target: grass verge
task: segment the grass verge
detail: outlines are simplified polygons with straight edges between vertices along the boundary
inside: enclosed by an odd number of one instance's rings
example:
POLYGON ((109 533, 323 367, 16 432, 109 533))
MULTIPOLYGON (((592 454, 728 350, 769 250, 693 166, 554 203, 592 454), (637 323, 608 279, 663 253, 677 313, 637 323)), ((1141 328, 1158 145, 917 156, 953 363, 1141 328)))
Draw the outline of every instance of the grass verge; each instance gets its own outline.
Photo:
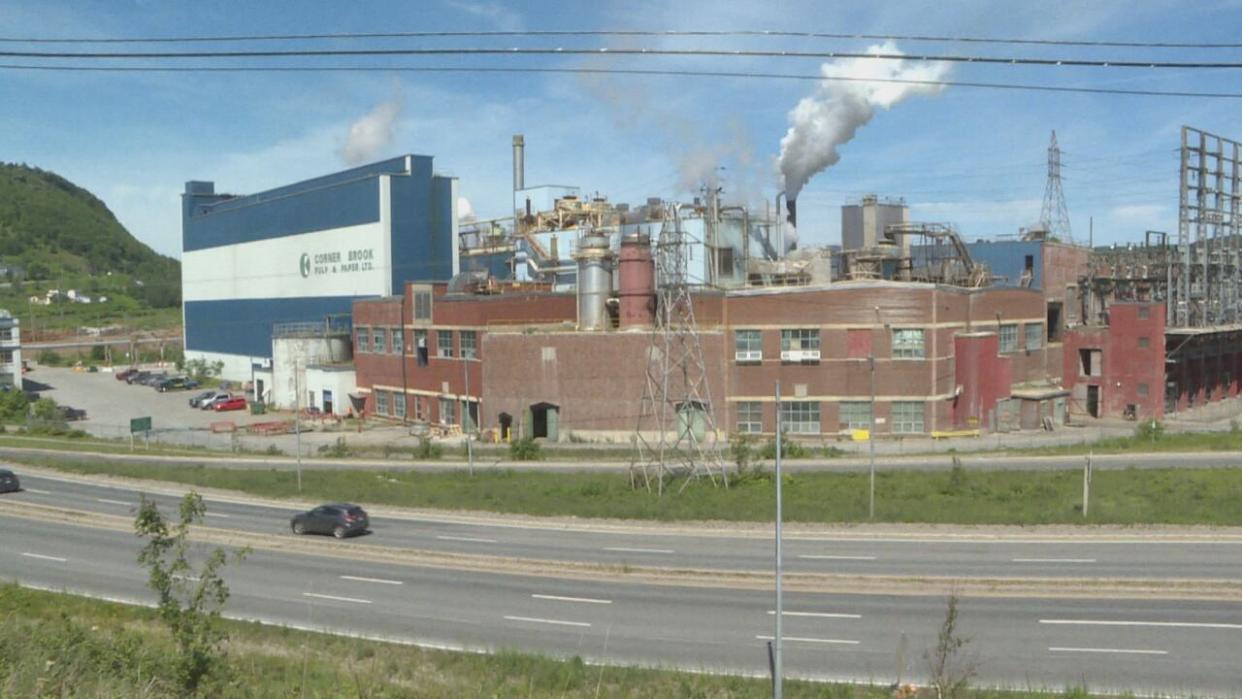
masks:
MULTIPOLYGON (((696 697, 706 699, 769 696, 770 683, 766 680, 628 667, 591 667, 578 658, 563 661, 511 651, 489 655, 433 650, 234 621, 223 622, 230 637, 225 665, 216 668, 209 694, 216 697, 418 697, 426 699, 472 697, 586 698, 591 697, 696 697)), ((69 595, 26 589, 4 582, 0 591, 0 696, 46 696, 162 698, 175 696, 166 660, 175 649, 153 610, 69 595)), ((886 688, 786 681, 785 695, 792 698, 888 698, 886 688)), ((1062 694, 981 690, 965 692, 965 699, 1017 699, 1060 696, 1084 697, 1080 689, 1062 694)))
MULTIPOLYGON (((1092 482, 1089 518, 1081 515, 1082 475, 1073 471, 977 471, 958 468, 948 471, 886 471, 876 475, 876 522, 1025 525, 1048 524, 1167 524, 1227 526, 1242 525, 1242 469, 1133 469, 1096 471, 1092 482)), ((473 477, 463 472, 397 472, 304 470, 302 498, 345 501, 375 505, 485 511, 525 515, 654 520, 771 521, 774 485, 771 472, 753 471, 727 488, 713 487, 705 478, 678 493, 676 483, 663 497, 630 488, 627 474, 586 472, 558 473, 479 469, 473 477)), ((296 475, 290 470, 241 470, 202 465, 176 466, 144 463, 60 460, 47 457, 24 457, 19 461, 80 474, 108 474, 238 491, 265 497, 297 496, 296 475)), ((783 509, 788 522, 867 522, 867 474, 863 473, 814 473, 785 476, 783 509)))

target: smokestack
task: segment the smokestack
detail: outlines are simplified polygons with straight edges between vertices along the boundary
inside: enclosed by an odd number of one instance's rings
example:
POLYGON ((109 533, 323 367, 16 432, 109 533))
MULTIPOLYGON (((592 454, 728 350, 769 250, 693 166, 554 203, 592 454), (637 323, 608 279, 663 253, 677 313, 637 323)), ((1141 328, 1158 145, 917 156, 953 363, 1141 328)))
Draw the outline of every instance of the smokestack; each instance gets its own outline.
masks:
POLYGON ((513 150, 513 188, 515 192, 524 189, 524 136, 520 134, 513 136, 512 142, 513 150))
POLYGON ((786 204, 787 214, 786 219, 789 224, 795 228, 797 227, 796 200, 792 198, 786 198, 786 204))

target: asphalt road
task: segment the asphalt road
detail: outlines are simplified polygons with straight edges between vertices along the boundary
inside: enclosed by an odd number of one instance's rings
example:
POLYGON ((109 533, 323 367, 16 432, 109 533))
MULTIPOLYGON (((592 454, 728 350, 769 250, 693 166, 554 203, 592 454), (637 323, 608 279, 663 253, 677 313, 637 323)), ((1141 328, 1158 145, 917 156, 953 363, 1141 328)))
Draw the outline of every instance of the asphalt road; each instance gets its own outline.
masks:
MULTIPOLYGON (((1148 534, 1078 533, 1058 535, 969 529, 950 533, 910 529, 886 533, 860 528, 785 535, 785 555, 788 571, 874 575, 1003 578, 1047 577, 1242 580, 1242 533, 1215 533, 1167 539, 1148 534)), ((382 546, 538 559, 706 569, 765 571, 772 568, 773 546, 769 532, 721 528, 688 533, 679 525, 661 525, 605 527, 521 520, 515 518, 414 515, 393 509, 371 512, 372 535, 367 541, 382 546)), ((114 515, 133 513, 141 497, 138 488, 100 483, 69 476, 45 476, 22 474, 24 492, 2 496, 9 502, 26 502, 114 515)), ((289 535, 289 517, 305 508, 208 497, 207 523, 213 527, 280 536, 289 535)), ((164 493, 148 493, 166 512, 175 512, 178 489, 170 486, 164 493)))
MULTIPOLYGON (((243 563, 228 567, 230 616, 456 648, 481 649, 514 648, 614 662, 761 674, 766 673, 766 637, 772 633, 771 592, 641 585, 450 571, 259 550, 243 563)), ((1236 694, 1242 682, 1237 653, 1242 646, 1242 604, 1155 600, 1125 601, 1001 598, 969 598, 961 604, 961 623, 983 684, 1060 689, 1082 683, 1091 689, 1220 696, 1236 694)), ((944 600, 938 597, 790 594, 785 597, 786 670, 792 676, 886 682, 924 678, 923 652, 931 646, 944 613, 944 600)), ((149 603, 143 571, 134 562, 140 542, 129 533, 0 517, 0 575, 26 584, 149 603)))

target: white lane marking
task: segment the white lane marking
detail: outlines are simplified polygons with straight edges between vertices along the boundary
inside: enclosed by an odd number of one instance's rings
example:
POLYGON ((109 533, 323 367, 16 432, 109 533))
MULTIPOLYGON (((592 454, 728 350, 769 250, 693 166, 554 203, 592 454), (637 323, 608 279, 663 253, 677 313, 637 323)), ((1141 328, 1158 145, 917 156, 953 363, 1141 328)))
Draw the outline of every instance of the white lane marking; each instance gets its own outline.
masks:
MULTIPOLYGON (((860 641, 856 640, 842 639, 830 639, 806 637, 788 636, 782 636, 783 641, 810 643, 845 645, 859 645, 860 641)), ((770 635, 756 635, 755 638, 759 640, 774 640, 774 637, 770 635)))
POLYGON ((134 503, 112 499, 102 498, 96 498, 97 501, 101 503, 119 505, 128 507, 134 503))
POLYGON ((804 555, 799 555, 797 558, 811 560, 846 560, 869 561, 877 560, 875 556, 847 555, 821 555, 808 554, 804 555))
POLYGON ((1071 563, 1075 564, 1084 563, 1096 563, 1098 559, 1090 558, 1013 558, 1011 562, 1020 563, 1071 563))
POLYGON ((663 554, 673 554, 675 550, 669 549, 639 548, 625 547, 604 547, 603 550, 615 552, 638 553, 663 554))
POLYGON ((539 623, 578 627, 591 627, 590 623, 584 622, 568 621, 530 617, 518 616, 512 616, 506 615, 503 619, 513 621, 539 623))
POLYGON ((393 585, 404 585, 403 581, 354 576, 346 575, 341 575, 340 578, 346 580, 362 582, 393 585))
POLYGON ((497 543, 496 539, 447 535, 439 535, 435 537, 440 540, 451 541, 456 541, 478 543, 497 543))
POLYGON ((1047 619, 1040 619, 1039 624, 1063 625, 1110 626, 1137 627, 1203 628, 1212 629, 1242 629, 1242 624, 1207 622, 1176 622, 1142 621, 1102 620, 1047 619))
POLYGON ((51 495, 50 491, 27 487, 22 489, 26 491, 32 493, 44 495, 51 495))
POLYGON ((202 581, 200 577, 194 576, 185 576, 177 574, 170 576, 174 579, 197 583, 202 581))
MULTIPOLYGON (((856 619, 861 619, 861 614, 842 613, 804 612, 782 610, 782 616, 804 617, 825 618, 856 619)), ((774 616, 776 610, 768 610, 768 614, 774 616)))
POLYGON ((26 552, 22 552, 22 556, 41 560, 45 560, 63 563, 67 562, 67 558, 58 557, 26 552))
POLYGON ((595 604, 612 604, 611 600, 591 598, 536 594, 531 594, 532 598, 545 600, 595 604))
POLYGON ((211 517, 226 518, 230 518, 233 516, 225 513, 205 512, 206 516, 211 517))
POLYGON ((1102 653, 1109 654, 1161 655, 1167 655, 1169 651, 1161 650, 1133 649, 1099 648, 1071 647, 1048 647, 1050 652, 1102 653))
POLYGON ((322 599, 361 604, 373 604, 370 600, 321 594, 316 593, 304 592, 303 596, 322 599))

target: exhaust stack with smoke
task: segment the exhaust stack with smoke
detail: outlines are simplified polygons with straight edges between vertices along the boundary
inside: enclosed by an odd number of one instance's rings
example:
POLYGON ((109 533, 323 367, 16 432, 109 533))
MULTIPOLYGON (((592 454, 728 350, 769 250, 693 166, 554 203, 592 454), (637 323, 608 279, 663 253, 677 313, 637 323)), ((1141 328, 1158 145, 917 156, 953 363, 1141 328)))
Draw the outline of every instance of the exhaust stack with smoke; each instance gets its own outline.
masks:
MULTIPOLYGON (((790 223, 795 223, 795 200, 811 177, 836 163, 840 157, 837 148, 853 138, 857 129, 869 122, 877 109, 889 109, 911 95, 937 93, 943 88, 938 83, 947 76, 949 65, 942 62, 909 62, 903 60, 855 58, 822 64, 821 71, 824 78, 813 95, 803 98, 789 114, 790 128, 782 139, 779 165, 783 177, 790 223)), ((866 49, 870 54, 901 54, 894 44, 888 42, 866 49)))
POLYGON ((787 213, 786 220, 792 228, 797 228, 797 211, 796 200, 791 197, 787 197, 786 202, 786 207, 787 213))

